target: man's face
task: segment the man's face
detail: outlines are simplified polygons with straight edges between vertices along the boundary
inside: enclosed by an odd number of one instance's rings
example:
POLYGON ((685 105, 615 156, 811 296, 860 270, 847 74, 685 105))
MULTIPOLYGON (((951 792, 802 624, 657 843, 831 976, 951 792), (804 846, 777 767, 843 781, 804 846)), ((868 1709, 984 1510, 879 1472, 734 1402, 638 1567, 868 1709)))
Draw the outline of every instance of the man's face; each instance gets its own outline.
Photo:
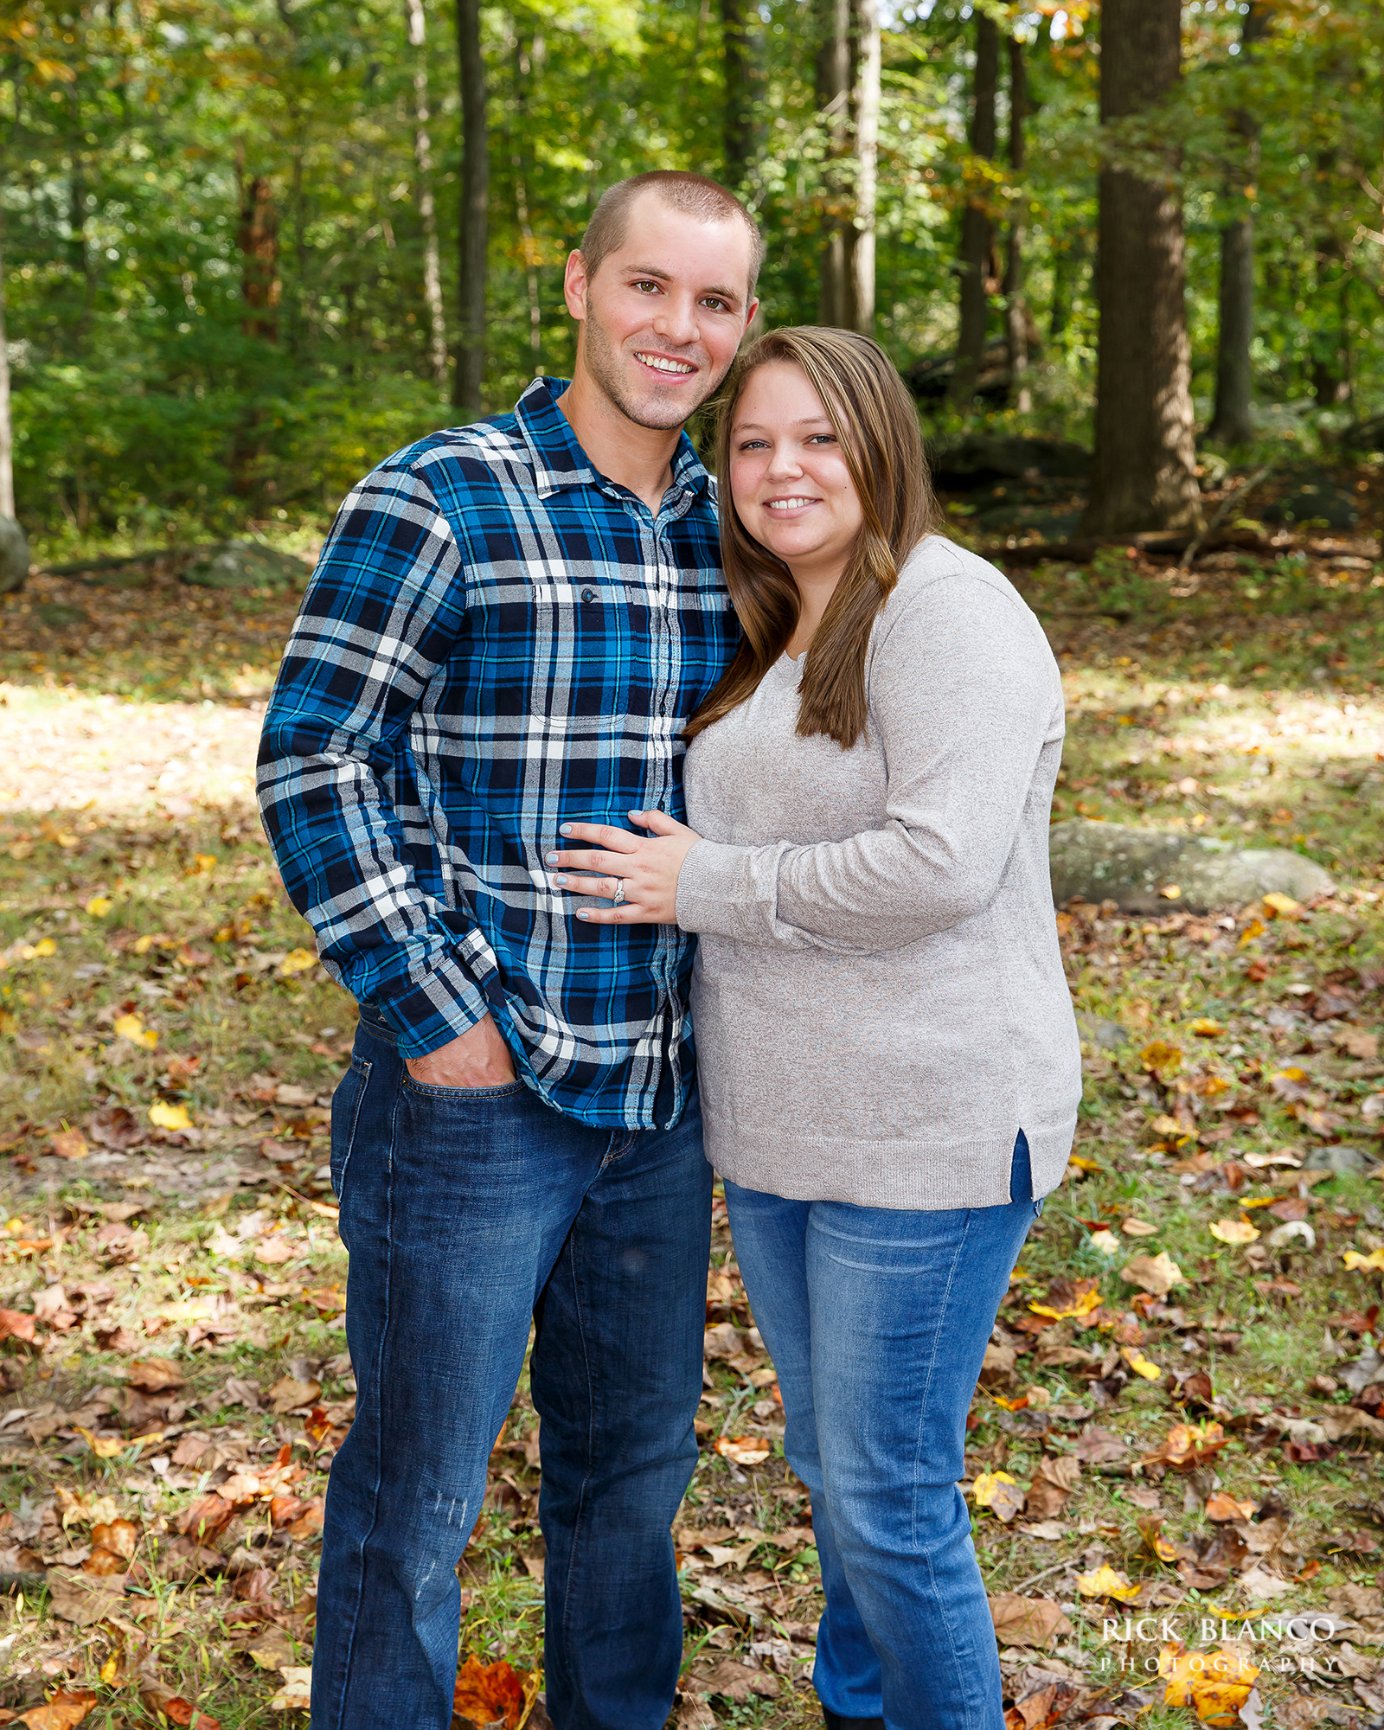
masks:
POLYGON ((577 366, 628 420, 647 429, 668 430, 681 426, 724 380, 757 303, 747 297, 752 239, 738 217, 708 224, 674 210, 652 192, 645 192, 629 207, 624 242, 602 260, 594 277, 588 277, 580 252, 569 257, 565 289, 569 311, 580 323, 577 366))

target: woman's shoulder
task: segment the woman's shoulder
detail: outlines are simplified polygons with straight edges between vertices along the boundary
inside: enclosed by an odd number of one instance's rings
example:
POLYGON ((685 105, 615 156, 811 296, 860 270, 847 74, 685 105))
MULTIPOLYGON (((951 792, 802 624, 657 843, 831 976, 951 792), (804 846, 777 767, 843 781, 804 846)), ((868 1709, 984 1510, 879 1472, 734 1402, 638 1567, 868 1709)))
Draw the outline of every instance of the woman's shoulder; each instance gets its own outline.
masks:
POLYGON ((1011 630, 1024 637, 1041 628, 1034 614, 1009 579, 992 563, 941 534, 929 534, 909 553, 900 566, 898 578, 879 617, 883 635, 905 620, 921 626, 935 625, 944 619, 954 626, 969 622, 986 629, 1011 630))

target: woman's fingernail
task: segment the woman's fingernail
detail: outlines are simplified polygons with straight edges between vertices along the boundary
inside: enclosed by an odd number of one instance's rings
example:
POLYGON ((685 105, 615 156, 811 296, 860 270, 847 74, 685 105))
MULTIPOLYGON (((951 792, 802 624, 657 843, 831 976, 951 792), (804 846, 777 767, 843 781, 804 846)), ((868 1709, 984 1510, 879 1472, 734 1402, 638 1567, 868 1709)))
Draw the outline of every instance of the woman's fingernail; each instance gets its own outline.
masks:
POLYGON ((570 835, 572 832, 572 824, 564 824, 560 826, 560 832, 564 835, 570 835))
POLYGON ((556 852, 545 855, 545 861, 549 866, 559 864, 559 856, 556 852))
POLYGON ((588 920, 590 917, 589 911, 583 909, 582 910, 578 910, 577 917, 582 920, 588 920))
POLYGON ((557 886, 566 887, 568 880, 566 876, 560 874, 554 877, 554 881, 557 886))

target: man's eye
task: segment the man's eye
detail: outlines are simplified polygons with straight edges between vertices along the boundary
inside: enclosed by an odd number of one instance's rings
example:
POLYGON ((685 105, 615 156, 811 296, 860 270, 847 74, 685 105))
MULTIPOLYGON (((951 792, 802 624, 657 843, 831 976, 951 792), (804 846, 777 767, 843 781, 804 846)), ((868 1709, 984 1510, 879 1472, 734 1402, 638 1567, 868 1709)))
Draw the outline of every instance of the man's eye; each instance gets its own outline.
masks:
POLYGON ((717 311, 727 312, 731 310, 729 303, 719 297, 713 296, 703 297, 703 304, 717 311))
POLYGON ((634 287, 641 292, 646 291, 657 292, 660 285, 651 279, 640 279, 634 283, 634 287))

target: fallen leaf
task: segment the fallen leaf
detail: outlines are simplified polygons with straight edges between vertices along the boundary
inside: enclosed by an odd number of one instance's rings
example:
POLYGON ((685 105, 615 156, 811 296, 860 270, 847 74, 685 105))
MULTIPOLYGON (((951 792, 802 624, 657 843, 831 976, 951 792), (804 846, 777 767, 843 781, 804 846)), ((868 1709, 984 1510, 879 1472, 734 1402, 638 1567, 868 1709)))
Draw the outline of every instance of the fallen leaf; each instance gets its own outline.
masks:
POLYGON ((279 1670, 284 1680, 282 1685, 269 1701, 269 1709, 276 1711, 309 1711, 311 1701, 311 1666, 282 1665, 279 1670))
POLYGON ((72 1730, 83 1722, 98 1702, 98 1696, 90 1690, 69 1691, 64 1688, 51 1697, 49 1701, 24 1713, 17 1721, 31 1730, 72 1730))
POLYGON ((506 1730, 518 1730, 527 1716, 536 1697, 539 1683, 537 1673, 518 1672, 503 1659, 487 1664, 473 1654, 468 1654, 457 1677, 454 1694, 454 1712, 483 1727, 498 1723, 506 1730))
POLYGON ((156 1030, 146 1027, 141 1016, 136 1013, 130 1012, 117 1017, 113 1023, 113 1030, 118 1037, 146 1049, 153 1049, 158 1045, 159 1035, 156 1030))
POLYGON ((1040 1648, 1048 1645, 1060 1635, 1071 1633, 1074 1628, 1057 1601, 1047 1598, 1034 1598, 1012 1593, 999 1593, 989 1596, 989 1606, 999 1644, 1040 1648))
POLYGON ((280 977, 291 977, 309 970, 317 965, 317 955, 305 948, 299 947, 290 951, 279 964, 277 971, 280 977))
POLYGON ((1201 1722, 1213 1726, 1213 1730, 1228 1730, 1237 1720, 1240 1708, 1248 1699, 1259 1668, 1242 1654, 1227 1648, 1189 1651, 1178 1642, 1169 1642, 1160 1649, 1157 1673, 1166 1680, 1165 1704, 1192 1708, 1201 1722))
POLYGON ((1158 1380, 1164 1373, 1161 1367, 1148 1358, 1136 1347, 1124 1347, 1121 1354, 1132 1370, 1142 1378, 1152 1381, 1158 1380))
POLYGON ((1174 1424, 1158 1450, 1146 1458, 1151 1462, 1163 1463, 1177 1470, 1190 1470, 1211 1458, 1229 1442, 1219 1421, 1210 1420, 1200 1424, 1174 1424))
POLYGON ((1126 1577, 1108 1564, 1103 1564, 1094 1570, 1078 1576, 1076 1583, 1078 1591, 1083 1597, 1106 1597, 1122 1602, 1134 1602, 1139 1596, 1142 1588, 1139 1584, 1130 1582, 1126 1577))
POLYGON ((1209 1227, 1210 1234, 1218 1240, 1229 1245, 1242 1245, 1252 1243, 1260 1237, 1261 1233, 1250 1221, 1242 1219, 1227 1219, 1213 1221, 1209 1227))
POLYGON ((752 1466, 760 1464, 769 1458, 772 1451, 770 1441, 761 1437, 744 1436, 735 1438, 722 1436, 715 1443, 715 1451, 740 1466, 752 1466))
POLYGON ((1214 1491, 1207 1499, 1204 1511, 1209 1520, 1219 1523, 1251 1518, 1259 1504, 1247 1499, 1240 1499, 1224 1491, 1214 1491))
POLYGON ((699 1695, 721 1697, 733 1703, 744 1703, 756 1698, 777 1698, 783 1688, 780 1679, 769 1672, 754 1669, 734 1658, 722 1659, 711 1671, 691 1676, 691 1686, 699 1695))
POLYGON ((150 1122, 159 1128, 169 1131, 181 1131, 190 1129, 194 1126, 186 1107, 180 1104, 173 1104, 163 1100, 157 1100, 147 1109, 150 1122))
POLYGON ((33 1315, 0 1308, 0 1341, 10 1338, 16 1339, 24 1343, 35 1343, 35 1319, 33 1315))
POLYGON ((1023 1510, 1025 1503, 1025 1493, 1012 1476, 1004 1471, 978 1473, 973 1485, 973 1497, 977 1506, 990 1509, 1002 1523, 1007 1523, 1023 1510))
POLYGON ((126 1372, 129 1385, 147 1393, 159 1393, 184 1386, 185 1378, 177 1364, 170 1359, 160 1357, 133 1361, 126 1372))
POLYGON ((123 1601, 123 1579, 88 1575, 77 1570, 50 1569, 48 1575, 51 1611, 56 1616, 79 1627, 90 1626, 105 1619, 116 1612, 123 1601))
POLYGON ((1384 1270, 1384 1245, 1366 1254, 1351 1249, 1343 1252, 1343 1262, 1346 1270, 1384 1270))
POLYGON ((1176 1262, 1164 1251, 1155 1256, 1141 1255, 1132 1258, 1120 1271, 1121 1277, 1129 1283, 1156 1296, 1162 1296, 1179 1284, 1186 1283, 1184 1274, 1176 1262))

